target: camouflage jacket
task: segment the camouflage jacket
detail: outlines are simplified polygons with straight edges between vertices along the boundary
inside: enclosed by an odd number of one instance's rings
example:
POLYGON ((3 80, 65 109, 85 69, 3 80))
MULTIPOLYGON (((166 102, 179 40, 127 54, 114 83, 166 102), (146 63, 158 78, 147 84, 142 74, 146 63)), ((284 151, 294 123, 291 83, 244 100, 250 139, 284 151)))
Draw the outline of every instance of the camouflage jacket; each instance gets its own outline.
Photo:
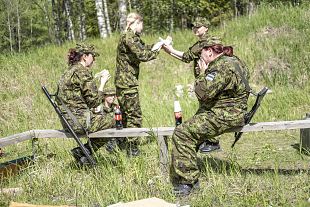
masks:
POLYGON ((204 74, 200 74, 196 79, 195 84, 195 92, 201 106, 203 106, 206 110, 210 110, 214 112, 217 116, 226 121, 231 121, 236 120, 241 123, 237 123, 235 124, 240 125, 244 124, 243 121, 247 108, 247 102, 249 94, 243 81, 241 77, 241 73, 246 80, 249 80, 249 75, 248 70, 245 64, 240 61, 236 56, 230 57, 226 56, 222 56, 217 59, 209 64, 208 68, 204 74))
POLYGON ((142 62, 146 62, 156 58, 159 52, 157 51, 151 51, 152 45, 147 45, 141 40, 139 35, 134 33, 131 29, 121 35, 118 45, 117 50, 116 64, 115 83, 116 88, 121 89, 127 89, 135 91, 138 87, 139 69, 139 64, 142 62))
POLYGON ((185 52, 184 52, 182 57, 182 61, 188 63, 192 61, 194 61, 193 66, 193 71, 195 79, 199 74, 198 61, 200 59, 199 54, 203 47, 208 41, 209 36, 206 33, 202 38, 193 45, 185 52))
MULTIPOLYGON (((84 128, 87 128, 87 119, 91 119, 90 109, 95 107, 99 105, 102 100, 98 97, 102 97, 102 94, 99 94, 97 87, 94 81, 93 76, 89 69, 80 64, 75 64, 68 69, 62 76, 59 82, 58 86, 59 88, 58 95, 62 100, 67 107, 77 119, 84 128)), ((62 111, 71 124, 73 123, 71 119, 67 114, 66 110, 61 106, 61 103, 58 103, 62 111)))

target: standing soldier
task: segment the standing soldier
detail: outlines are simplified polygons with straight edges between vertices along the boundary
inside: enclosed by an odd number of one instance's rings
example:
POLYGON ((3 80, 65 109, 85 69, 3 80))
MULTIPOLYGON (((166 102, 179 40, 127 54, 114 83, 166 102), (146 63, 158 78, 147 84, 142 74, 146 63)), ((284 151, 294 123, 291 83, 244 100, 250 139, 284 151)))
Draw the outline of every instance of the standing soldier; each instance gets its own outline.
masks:
MULTIPOLYGON (((209 21, 203 18, 198 18, 191 24, 193 33, 200 39, 185 52, 182 52, 175 49, 170 45, 167 45, 163 46, 163 47, 167 53, 179 59, 184 62, 189 63, 193 60, 193 69, 194 77, 197 78, 200 72, 198 65, 199 58, 199 54, 204 45, 211 41, 208 35, 208 30, 210 25, 209 21)), ((216 150, 220 149, 219 141, 215 140, 214 141, 214 142, 207 141, 202 144, 199 148, 200 152, 203 153, 207 153, 216 150)))
POLYGON ((177 127, 174 132, 172 138, 172 159, 170 175, 174 188, 174 193, 181 195, 188 195, 194 187, 198 187, 198 179, 200 175, 197 160, 197 149, 199 145, 207 139, 212 141, 215 137, 223 133, 228 129, 244 125, 244 119, 247 109, 247 103, 249 92, 247 89, 249 78, 247 68, 236 56, 233 56, 233 48, 229 46, 224 46, 210 41, 207 45, 204 45, 201 54, 201 59, 198 63, 200 69, 199 74, 196 78, 195 83, 195 92, 200 104, 199 108, 194 116, 177 127))
MULTIPOLYGON (((140 39, 140 35, 143 29, 143 19, 138 13, 130 13, 127 17, 127 24, 125 32, 121 36, 118 44, 116 62, 115 84, 118 100, 123 114, 123 123, 124 127, 141 127, 142 123, 142 113, 140 105, 138 89, 139 83, 138 84, 139 72, 139 64, 142 62, 146 62, 156 58, 159 52, 151 50, 152 45, 147 45, 140 39)), ((129 156, 137 156, 140 152, 138 146, 138 142, 137 138, 127 139, 127 152, 129 156)))
MULTIPOLYGON (((72 48, 69 50, 68 59, 69 68, 64 73, 59 81, 58 88, 58 97, 57 101, 65 117, 78 135, 84 133, 84 128, 89 132, 93 132, 109 128, 113 128, 115 124, 114 117, 93 113, 91 109, 99 105, 102 101, 102 92, 106 83, 110 77, 109 71, 105 70, 101 72, 100 83, 99 89, 96 85, 91 71, 91 67, 99 54, 95 52, 93 45, 77 44, 76 48, 72 48)), ((97 151, 100 147, 106 143, 105 139, 99 139, 95 138, 89 140, 92 142, 84 145, 91 155, 93 151, 97 151), (89 147, 92 146, 93 150, 89 147)), ((72 154, 80 165, 89 164, 84 154, 80 148, 77 147, 71 150, 72 154)))

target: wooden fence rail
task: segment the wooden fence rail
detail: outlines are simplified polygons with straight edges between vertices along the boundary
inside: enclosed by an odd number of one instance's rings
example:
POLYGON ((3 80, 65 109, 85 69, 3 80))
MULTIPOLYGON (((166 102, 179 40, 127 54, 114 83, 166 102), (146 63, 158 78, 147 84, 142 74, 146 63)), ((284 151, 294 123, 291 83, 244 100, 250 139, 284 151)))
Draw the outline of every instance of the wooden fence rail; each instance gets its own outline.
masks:
MULTIPOLYGON (((157 137, 158 144, 160 151, 159 150, 160 165, 162 172, 165 173, 168 171, 168 155, 167 136, 172 136, 175 127, 155 127, 153 128, 125 128, 121 130, 112 129, 108 129, 89 134, 89 138, 98 138, 125 137, 134 137, 153 136, 157 137)), ((226 132, 249 132, 266 131, 277 130, 300 129, 310 129, 310 119, 306 119, 304 120, 285 121, 271 122, 251 123, 243 127, 235 128, 226 132)), ((36 140, 39 138, 72 138, 71 134, 62 130, 57 130, 49 129, 47 130, 32 130, 17 134, 6 137, 0 138, 0 148, 6 146, 16 144, 28 140, 36 140)))

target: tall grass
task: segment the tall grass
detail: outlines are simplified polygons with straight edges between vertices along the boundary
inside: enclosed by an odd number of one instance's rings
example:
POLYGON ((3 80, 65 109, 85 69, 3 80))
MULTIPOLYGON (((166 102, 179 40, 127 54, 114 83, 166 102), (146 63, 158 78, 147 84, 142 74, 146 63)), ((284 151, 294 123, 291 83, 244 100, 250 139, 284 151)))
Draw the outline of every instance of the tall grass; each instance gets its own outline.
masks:
MULTIPOLYGON (((142 148, 143 155, 135 159, 128 159, 125 152, 113 154, 107 153, 104 148, 100 150, 97 157, 99 165, 94 169, 77 169, 68 150, 76 145, 73 141, 64 139, 40 140, 41 153, 37 161, 25 169, 19 174, 0 181, 0 188, 22 187, 25 191, 16 197, 0 195, 0 205, 7 206, 10 201, 27 202, 37 204, 66 204, 84 206, 106 205, 122 201, 128 201, 156 196, 171 202, 189 203, 193 206, 308 206, 307 200, 310 196, 310 183, 309 176, 310 158, 298 153, 299 134, 297 130, 292 131, 266 132, 245 134, 234 150, 229 149, 233 139, 232 133, 221 136, 222 151, 199 156, 202 169, 201 190, 186 200, 178 200, 171 193, 171 187, 166 178, 162 176, 159 169, 157 144, 152 139, 146 140, 142 148)), ((302 119, 309 110, 310 96, 309 89, 310 47, 308 43, 310 39, 310 18, 309 5, 304 4, 300 7, 288 7, 280 6, 273 8, 263 6, 252 16, 239 18, 225 24, 224 28, 211 28, 211 34, 222 36, 225 43, 234 46, 236 54, 248 64, 251 74, 251 84, 257 90, 266 85, 273 91, 266 98, 253 121, 270 121, 302 119)), ((59 78, 66 68, 66 55, 68 48, 74 47, 74 43, 67 43, 61 47, 51 46, 36 49, 27 54, 18 54, 13 56, 1 55, 0 86, 0 129, 1 137, 33 129, 60 129, 61 126, 56 115, 39 88, 43 83, 51 91, 55 91, 59 78)), ((162 52, 156 60, 141 64, 140 82, 141 102, 145 127, 166 126, 174 126, 173 110, 174 88, 176 84, 186 85, 193 82, 192 65, 183 63, 162 52)), ((113 75, 108 86, 113 86, 116 48, 119 35, 115 34, 106 40, 90 40, 99 50, 100 54, 93 69, 95 73, 105 68, 113 75)), ((172 34, 175 48, 184 51, 197 40, 190 31, 180 31, 172 34)), ((186 94, 180 99, 184 118, 192 117, 198 106, 197 101, 186 94)), ((2 161, 29 153, 31 149, 27 142, 5 148, 7 155, 2 161)), ((143 36, 147 43, 156 42, 158 37, 166 34, 143 36)), ((253 103, 255 98, 251 97, 249 103, 253 103)))

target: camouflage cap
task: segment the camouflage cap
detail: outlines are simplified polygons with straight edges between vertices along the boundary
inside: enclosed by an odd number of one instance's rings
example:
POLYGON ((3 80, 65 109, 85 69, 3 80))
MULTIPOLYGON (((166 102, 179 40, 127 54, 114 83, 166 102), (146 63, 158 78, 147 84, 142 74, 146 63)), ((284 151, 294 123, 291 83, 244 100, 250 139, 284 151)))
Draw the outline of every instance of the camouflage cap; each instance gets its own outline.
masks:
POLYGON ((216 36, 212 36, 208 38, 207 39, 207 40, 201 43, 201 47, 202 49, 210 46, 218 44, 222 44, 221 38, 216 36))
POLYGON ((115 95, 116 93, 116 92, 115 88, 107 88, 103 90, 103 95, 115 95))
POLYGON ((94 46, 95 45, 88 45, 84 43, 78 43, 80 44, 76 44, 76 48, 75 48, 77 52, 84 53, 89 53, 93 55, 94 57, 98 57, 99 55, 100 54, 96 52, 94 46))
POLYGON ((191 26, 194 27, 200 27, 204 26, 208 28, 210 26, 210 22, 206 19, 201 17, 197 17, 199 18, 196 18, 194 22, 191 23, 191 26))

